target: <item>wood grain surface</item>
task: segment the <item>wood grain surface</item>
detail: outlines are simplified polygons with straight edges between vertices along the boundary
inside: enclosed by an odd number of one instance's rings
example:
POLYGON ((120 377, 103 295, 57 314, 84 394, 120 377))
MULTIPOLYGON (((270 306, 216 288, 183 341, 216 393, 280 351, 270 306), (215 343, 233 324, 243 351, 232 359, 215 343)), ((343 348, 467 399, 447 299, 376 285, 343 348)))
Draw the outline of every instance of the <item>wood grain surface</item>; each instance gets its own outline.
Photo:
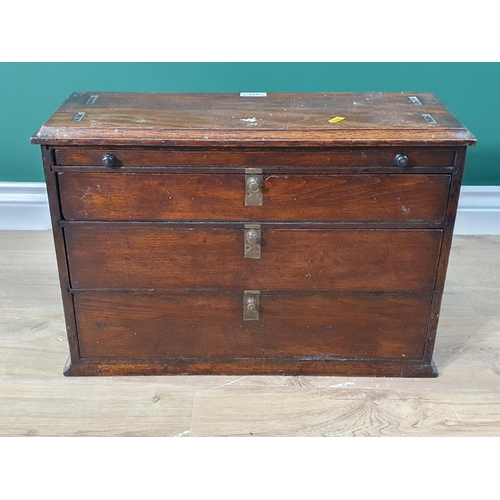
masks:
POLYGON ((80 353, 83 358, 208 358, 212 357, 261 358, 278 358, 298 356, 322 359, 335 356, 353 359, 371 359, 421 360, 423 354, 431 297, 400 297, 366 294, 362 295, 323 293, 264 293, 260 295, 259 321, 243 321, 243 293, 221 293, 206 291, 182 291, 158 293, 80 293, 75 295, 75 306, 80 345, 80 353))
POLYGON ((429 292, 433 290, 438 257, 443 231, 436 229, 419 230, 345 229, 269 229, 263 226, 261 232, 262 248, 260 260, 244 258, 244 227, 236 228, 197 226, 181 228, 166 224, 128 224, 126 232, 120 223, 69 223, 64 227, 72 288, 204 288, 231 287, 240 289, 333 289, 340 290, 429 292))
POLYGON ((65 378, 61 373, 68 351, 52 234, 48 232, 2 231, 0 237, 0 435, 5 436, 398 436, 500 436, 500 289, 497 259, 500 238, 496 236, 454 237, 434 356, 441 376, 432 379, 373 378, 369 377, 203 376, 65 378))
MULTIPOLYGON (((115 156, 114 168, 138 167, 144 169, 155 167, 198 167, 206 169, 216 167, 260 167, 265 171, 282 167, 323 168, 340 168, 344 169, 383 167, 401 173, 407 168, 426 167, 451 167, 454 163, 456 148, 414 147, 409 146, 399 147, 358 148, 312 148, 305 150, 299 148, 274 148, 270 157, 269 152, 256 149, 214 148, 210 149, 160 148, 141 149, 132 147, 124 149, 110 148, 106 145, 99 147, 59 147, 54 152, 56 166, 75 170, 79 167, 102 167, 102 159, 104 154, 111 154, 115 156), (408 158, 408 167, 398 168, 394 163, 394 157, 403 152, 408 158)), ((106 171, 113 171, 107 166, 106 171)))
POLYGON ((154 174, 112 173, 72 173, 62 172, 58 176, 63 216, 69 220, 147 220, 151 221, 172 220, 195 221, 199 220, 250 221, 376 222, 420 222, 437 223, 445 219, 451 175, 413 175, 409 174, 379 175, 330 175, 280 174, 264 175, 262 179, 262 206, 256 207, 245 206, 245 174, 154 174))
POLYGON ((73 93, 31 139, 32 143, 58 145, 84 145, 104 141, 109 145, 147 145, 226 146, 236 144, 250 146, 273 145, 283 147, 297 145, 306 146, 393 145, 399 144, 430 145, 434 144, 465 145, 475 143, 475 138, 434 95, 426 93, 417 94, 399 93, 331 93, 287 94, 271 93, 261 98, 245 98, 238 94, 140 93, 73 93), (417 97, 421 104, 415 105, 409 97, 417 97), (329 121, 336 116, 344 119, 336 122, 329 121), (423 115, 431 115, 432 121, 428 122, 423 115))

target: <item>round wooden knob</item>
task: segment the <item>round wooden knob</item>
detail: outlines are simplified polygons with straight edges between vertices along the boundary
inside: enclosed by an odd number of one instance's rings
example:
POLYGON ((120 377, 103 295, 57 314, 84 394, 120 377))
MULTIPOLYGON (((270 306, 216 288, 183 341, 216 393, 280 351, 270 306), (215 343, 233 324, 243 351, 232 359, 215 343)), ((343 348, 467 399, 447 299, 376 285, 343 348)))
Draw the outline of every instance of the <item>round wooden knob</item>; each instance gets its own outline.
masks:
POLYGON ((115 165, 116 159, 116 158, 113 154, 107 153, 105 154, 104 154, 102 158, 102 162, 103 166, 107 167, 111 167, 115 165))
POLYGON ((404 167, 408 166, 409 162, 409 158, 404 154, 396 154, 394 158, 394 162, 396 166, 400 167, 404 167))

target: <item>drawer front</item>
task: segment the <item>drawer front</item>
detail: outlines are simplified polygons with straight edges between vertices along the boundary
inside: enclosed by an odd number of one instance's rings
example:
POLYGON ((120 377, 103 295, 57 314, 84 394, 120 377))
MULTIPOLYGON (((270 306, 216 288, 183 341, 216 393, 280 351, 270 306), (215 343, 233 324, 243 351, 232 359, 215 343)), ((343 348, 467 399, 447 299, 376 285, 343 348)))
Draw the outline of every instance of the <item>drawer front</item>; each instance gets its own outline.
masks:
POLYGON ((167 288, 190 287, 194 288, 243 287, 249 289, 318 289, 363 290, 428 291, 433 289, 442 234, 442 230, 401 230, 291 229, 261 228, 261 259, 245 258, 244 228, 209 227, 200 225, 181 228, 164 224, 114 224, 70 223, 64 228, 72 288, 167 288))
POLYGON ((400 148, 383 147, 371 148, 344 148, 324 150, 302 149, 291 150, 267 149, 263 151, 253 150, 244 150, 222 151, 218 150, 148 149, 117 149, 59 148, 55 150, 56 164, 60 166, 103 166, 103 156, 114 155, 114 167, 219 167, 223 166, 244 167, 268 167, 272 166, 305 167, 385 167, 394 168, 396 155, 403 154, 408 157, 408 167, 448 167, 454 164, 455 150, 450 148, 434 148, 430 147, 410 148, 404 146, 400 148))
POLYGON ((431 301, 430 297, 391 297, 378 295, 344 296, 314 293, 298 295, 273 293, 262 294, 260 298, 260 318, 256 321, 243 321, 243 291, 227 294, 213 294, 206 292, 179 292, 161 294, 121 293, 76 293, 75 306, 81 356, 85 358, 147 358, 231 356, 244 357, 338 356, 352 359, 367 358, 414 360, 422 358, 431 301))
POLYGON ((443 221, 445 217, 451 176, 434 174, 344 175, 275 174, 262 176, 262 206, 245 206, 245 174, 140 174, 115 172, 109 173, 73 173, 63 172, 58 175, 63 216, 68 220, 82 220, 125 221, 136 220, 159 221, 165 220, 180 221, 198 220, 257 221, 378 222, 424 222, 435 223, 443 221))

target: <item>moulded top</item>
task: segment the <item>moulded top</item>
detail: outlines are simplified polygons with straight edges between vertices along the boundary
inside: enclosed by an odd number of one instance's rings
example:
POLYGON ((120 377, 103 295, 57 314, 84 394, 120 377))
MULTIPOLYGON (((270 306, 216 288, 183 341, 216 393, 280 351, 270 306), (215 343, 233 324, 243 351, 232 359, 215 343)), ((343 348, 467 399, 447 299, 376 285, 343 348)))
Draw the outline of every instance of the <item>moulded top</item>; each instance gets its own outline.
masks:
POLYGON ((281 147, 306 146, 313 147, 337 147, 362 145, 444 145, 463 146, 476 144, 476 139, 433 94, 427 93, 160 93, 123 93, 81 92, 72 94, 31 138, 33 144, 61 146, 67 145, 162 146, 209 147, 245 146, 254 147, 272 146, 281 147))

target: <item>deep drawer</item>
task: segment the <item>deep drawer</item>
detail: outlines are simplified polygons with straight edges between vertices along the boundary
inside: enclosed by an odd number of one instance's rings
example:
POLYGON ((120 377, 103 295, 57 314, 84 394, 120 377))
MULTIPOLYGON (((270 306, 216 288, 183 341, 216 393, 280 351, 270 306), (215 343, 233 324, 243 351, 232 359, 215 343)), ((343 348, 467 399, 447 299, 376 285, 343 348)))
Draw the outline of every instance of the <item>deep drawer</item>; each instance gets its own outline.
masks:
POLYGON ((318 357, 337 356, 351 359, 366 358, 411 360, 422 358, 431 301, 430 297, 395 297, 376 295, 292 294, 268 293, 260 296, 260 321, 242 321, 242 290, 231 294, 212 293, 205 291, 180 291, 165 293, 75 293, 75 307, 81 356, 85 358, 114 358, 223 357, 284 357, 301 356, 318 357))
POLYGON ((278 229, 261 226, 261 259, 253 259, 244 257, 244 228, 207 227, 202 225, 181 227, 160 224, 68 223, 65 230, 71 284, 72 288, 170 288, 189 287, 198 288, 237 287, 249 289, 322 289, 355 290, 428 291, 433 290, 442 234, 442 230, 360 230, 338 229, 278 229))
POLYGON ((441 222, 445 218, 450 182, 450 175, 400 174, 376 175, 372 174, 342 175, 276 174, 262 176, 262 206, 245 206, 246 189, 245 174, 140 174, 115 172, 105 173, 64 173, 58 174, 63 215, 66 220, 141 220, 154 221, 171 220, 286 221, 351 222, 362 221, 377 222, 441 222))

